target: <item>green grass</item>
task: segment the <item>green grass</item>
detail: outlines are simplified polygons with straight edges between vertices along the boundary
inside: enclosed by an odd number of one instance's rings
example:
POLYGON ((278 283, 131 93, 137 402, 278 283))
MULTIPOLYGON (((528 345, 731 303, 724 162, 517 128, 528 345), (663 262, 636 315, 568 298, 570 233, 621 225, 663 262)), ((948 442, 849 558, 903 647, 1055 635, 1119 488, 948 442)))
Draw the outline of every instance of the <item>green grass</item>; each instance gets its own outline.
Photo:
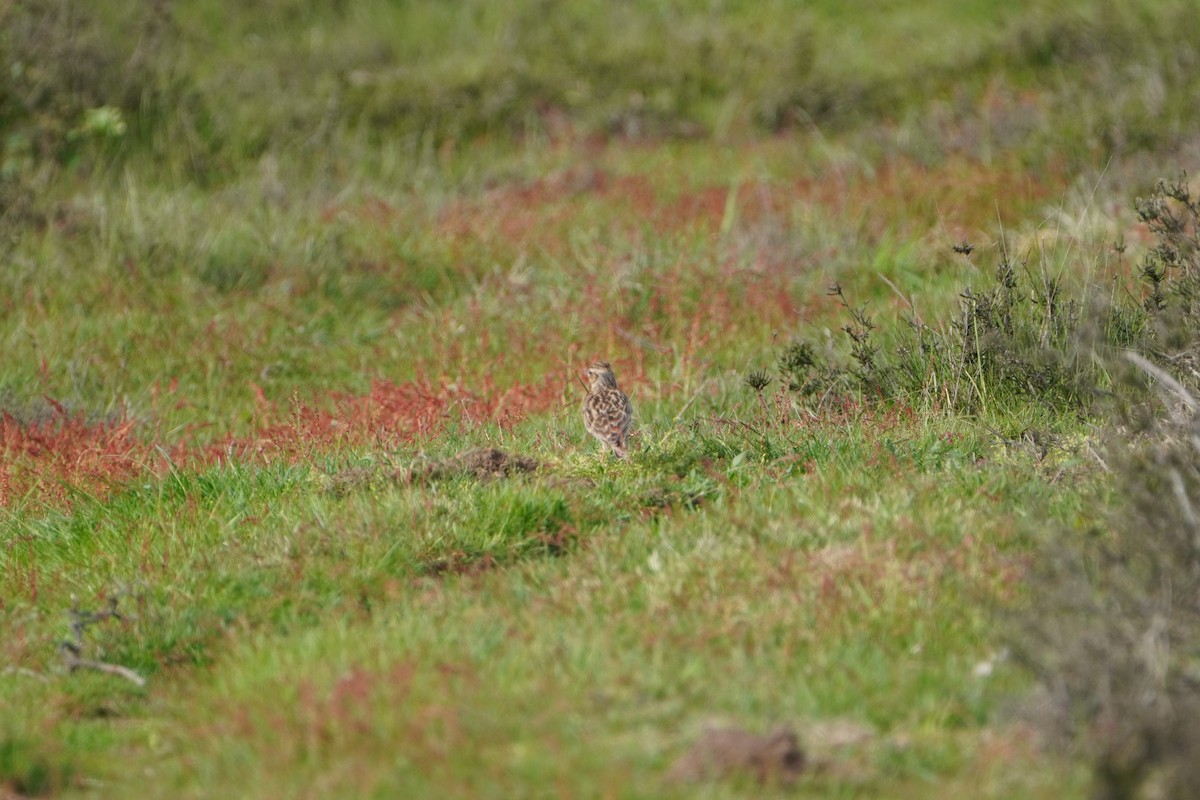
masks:
POLYGON ((849 717, 880 732, 865 751, 851 753, 858 777, 822 780, 819 791, 886 791, 961 770, 972 761, 970 731, 987 724, 990 711, 1020 680, 1005 669, 981 679, 973 666, 997 656, 989 636, 990 605, 1013 594, 1029 544, 1018 508, 1035 503, 1067 518, 1079 505, 1028 479, 1029 458, 976 460, 990 447, 972 426, 930 427, 916 419, 851 419, 779 439, 749 442, 723 428, 669 433, 627 465, 578 454, 547 463, 542 472, 511 480, 450 479, 409 486, 372 461, 302 467, 216 467, 192 476, 175 474, 63 515, 32 518, 19 533, 28 543, 5 560, 15 620, 37 612, 46 622, 19 627, 14 661, 50 666, 55 636, 64 634, 68 599, 118 592, 129 619, 89 630, 86 640, 93 656, 152 676, 144 694, 101 676, 71 675, 6 696, 13 718, 36 722, 49 690, 66 696, 50 718, 77 737, 71 769, 102 776, 107 792, 120 793, 128 758, 154 765, 155 785, 194 785, 216 793, 251 784, 267 795, 300 795, 312 784, 329 793, 503 793, 521 786, 566 781, 649 797, 666 791, 657 776, 701 719, 714 715, 753 723, 849 717), (322 476, 349 468, 358 479, 339 485, 322 476), (103 761, 116 750, 126 765, 115 772, 103 761))
POLYGON ((1148 330, 1134 273, 1150 242, 1131 204, 1194 150, 1197 13, 1186 3, 866 4, 719 3, 269 3, 243 9, 197 0, 154 13, 13 4, 0 10, 0 303, 0 627, 0 791, 26 796, 761 796, 764 790, 736 779, 695 788, 668 783, 664 773, 713 718, 760 730, 790 722, 816 763, 792 797, 1086 797, 1089 781, 1079 754, 1040 747, 1018 710, 1033 681, 1008 659, 1003 619, 1028 596, 1023 580, 1053 534, 1098 526, 1114 488, 1096 454, 1102 420, 1092 389, 1114 390, 1109 358, 1148 330), (628 462, 602 457, 579 420, 580 371, 596 357, 611 360, 636 409, 636 452, 628 462), (1018 268, 1015 332, 960 328, 963 291, 990 297, 1001 261, 1018 268), (1045 277, 1060 278, 1065 298, 1116 297, 1126 311, 1099 330, 1047 327, 1045 277), (537 471, 481 477, 454 459, 482 446, 537 460, 537 471), (81 625, 82 657, 137 671, 145 687, 95 670, 67 671, 59 646, 81 625), (871 321, 879 368, 867 370, 842 326, 858 324, 828 286, 871 321), (812 393, 789 390, 779 360, 796 341, 810 345, 812 393), (116 108, 128 128, 105 133, 86 110, 116 108), (842 724, 868 732, 854 744, 832 745, 821 732, 842 724), (754 369, 772 378, 760 398, 743 380, 754 369), (81 623, 115 598, 119 617, 81 623), (1070 349, 1090 332, 1096 357, 1070 349))

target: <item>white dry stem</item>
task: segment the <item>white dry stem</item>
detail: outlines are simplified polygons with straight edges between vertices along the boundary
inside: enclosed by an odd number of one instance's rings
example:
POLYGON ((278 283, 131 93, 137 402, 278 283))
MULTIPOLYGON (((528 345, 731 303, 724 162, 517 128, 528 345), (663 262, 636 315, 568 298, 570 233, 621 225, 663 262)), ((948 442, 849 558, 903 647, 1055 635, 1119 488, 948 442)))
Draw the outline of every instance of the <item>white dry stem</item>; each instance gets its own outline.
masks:
POLYGON ((1112 471, 1101 455, 1089 440, 1085 445, 1087 453, 1095 460, 1105 473, 1111 474, 1112 471))
POLYGON ((89 669, 119 676, 133 683, 139 687, 145 687, 146 679, 133 670, 120 665, 80 658, 76 655, 65 651, 64 658, 67 668, 71 671, 78 669, 89 669))
POLYGON ((710 380, 706 378, 701 383, 699 387, 696 391, 680 409, 673 418, 677 421, 681 420, 685 411, 696 401, 707 386, 710 380))
POLYGON ((669 353, 671 348, 661 346, 650 339, 634 333, 623 328, 618 327, 616 331, 618 335, 635 345, 645 350, 663 354, 669 353))
POLYGON ((1155 379, 1176 395, 1193 414, 1197 410, 1198 404, 1183 385, 1168 373, 1139 354, 1132 351, 1125 351, 1125 358, 1155 379))

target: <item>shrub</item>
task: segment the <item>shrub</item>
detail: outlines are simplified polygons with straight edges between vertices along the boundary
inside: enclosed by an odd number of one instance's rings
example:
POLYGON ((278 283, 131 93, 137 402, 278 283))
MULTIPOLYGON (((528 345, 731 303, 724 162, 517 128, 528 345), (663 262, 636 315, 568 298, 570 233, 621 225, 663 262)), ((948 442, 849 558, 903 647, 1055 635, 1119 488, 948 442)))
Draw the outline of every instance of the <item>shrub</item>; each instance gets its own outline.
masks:
POLYGON ((1140 272, 1149 284, 1144 303, 1153 321, 1135 341, 1150 358, 1128 354, 1142 372, 1125 371, 1113 396, 1118 402, 1102 464, 1112 472, 1114 496, 1089 530, 1062 529, 1051 533, 1029 578, 1028 606, 1011 618, 1010 639, 1018 660, 1037 677, 1053 711, 1042 719, 1061 740, 1078 743, 1093 763, 1096 797, 1109 799, 1145 797, 1191 798, 1200 784, 1200 421, 1193 353, 1196 342, 1197 207, 1184 182, 1160 182, 1151 198, 1137 200, 1137 210, 1157 239, 1140 272), (1147 376, 1163 393, 1163 404, 1147 402, 1147 376))
MULTIPOLYGON (((1033 261, 1012 259, 1002 248, 990 272, 984 263, 973 262, 977 272, 988 275, 982 286, 965 285, 959 295, 958 312, 931 325, 913 317, 882 325, 865 307, 850 300, 840 284, 828 290, 846 312, 841 351, 819 354, 815 344, 798 337, 785 346, 775 361, 786 388, 809 398, 850 392, 869 399, 922 401, 962 411, 976 412, 990 405, 1036 400, 1044 406, 1068 412, 1088 413, 1097 395, 1130 389, 1129 385, 1113 385, 1109 373, 1115 355, 1126 349, 1142 354, 1190 386, 1200 386, 1200 221, 1200 201, 1191 196, 1185 174, 1176 181, 1159 181, 1150 197, 1136 199, 1135 209, 1156 239, 1136 275, 1118 276, 1109 298, 1101 298, 1081 280, 1061 277, 1088 272, 1077 265, 1053 262, 1054 255, 1043 252, 1033 261)), ((976 249, 965 243, 952 247, 968 260, 976 249)))
POLYGON ((778 358, 778 367, 788 389, 809 396, 850 391, 871 399, 921 401, 963 411, 978 411, 992 404, 1037 399, 1056 408, 1085 410, 1095 387, 1105 382, 1103 366, 1079 345, 1082 338, 1102 349, 1145 345, 1145 313, 1139 308, 1091 303, 1082 289, 1068 297, 1068 288, 1043 266, 1000 260, 984 288, 963 287, 957 314, 933 327, 911 317, 883 329, 864 307, 851 303, 840 286, 830 288, 850 317, 842 329, 847 339, 840 363, 818 364, 813 344, 799 339, 788 345, 778 358))
POLYGON ((1133 443, 1115 436, 1106 456, 1114 475, 1116 497, 1098 523, 1086 532, 1056 531, 1029 577, 1029 606, 1017 616, 1010 636, 1017 659, 1036 676, 1052 702, 1053 713, 1042 716, 1052 733, 1081 745, 1093 764, 1098 798, 1135 798, 1153 781, 1161 797, 1190 798, 1200 783, 1200 524, 1200 446, 1194 423, 1157 422, 1133 443))
POLYGON ((1196 352, 1200 342, 1200 203, 1190 195, 1186 173, 1174 182, 1160 180, 1149 198, 1137 198, 1136 207, 1139 217, 1149 228, 1157 240, 1141 266, 1141 275, 1149 287, 1145 303, 1147 311, 1152 315, 1155 338, 1154 357, 1175 370, 1176 375, 1194 384, 1200 377, 1196 352))

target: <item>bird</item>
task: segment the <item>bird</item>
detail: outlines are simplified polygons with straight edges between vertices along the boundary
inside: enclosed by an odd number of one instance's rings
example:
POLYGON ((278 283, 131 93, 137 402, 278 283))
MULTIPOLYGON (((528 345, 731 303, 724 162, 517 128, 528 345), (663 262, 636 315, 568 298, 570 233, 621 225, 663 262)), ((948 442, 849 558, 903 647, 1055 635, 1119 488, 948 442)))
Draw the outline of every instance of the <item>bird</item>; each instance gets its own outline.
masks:
POLYGON ((597 361, 586 370, 590 381, 588 394, 584 400, 582 410, 586 430, 607 446, 620 458, 626 458, 628 454, 627 443, 633 415, 632 406, 626 394, 620 390, 610 364, 605 361, 597 361))

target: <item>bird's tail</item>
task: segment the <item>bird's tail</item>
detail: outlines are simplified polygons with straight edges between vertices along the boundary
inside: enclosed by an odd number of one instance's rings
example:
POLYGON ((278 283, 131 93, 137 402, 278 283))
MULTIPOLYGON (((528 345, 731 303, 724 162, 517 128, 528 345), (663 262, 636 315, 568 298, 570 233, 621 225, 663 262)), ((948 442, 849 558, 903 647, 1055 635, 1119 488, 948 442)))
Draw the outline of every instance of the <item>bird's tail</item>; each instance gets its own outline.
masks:
POLYGON ((611 443, 613 451, 619 458, 624 459, 628 458, 628 439, 624 436, 618 436, 613 438, 611 443))

